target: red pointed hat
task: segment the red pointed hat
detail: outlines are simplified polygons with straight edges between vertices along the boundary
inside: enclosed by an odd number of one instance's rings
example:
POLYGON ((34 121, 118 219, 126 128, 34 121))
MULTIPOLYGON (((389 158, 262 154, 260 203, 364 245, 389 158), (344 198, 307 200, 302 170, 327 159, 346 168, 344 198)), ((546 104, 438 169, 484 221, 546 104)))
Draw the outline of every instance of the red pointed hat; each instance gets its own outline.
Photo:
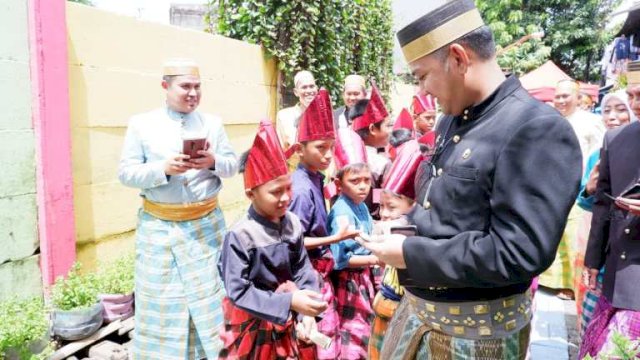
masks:
POLYGON ((383 185, 383 189, 398 194, 406 196, 415 200, 415 189, 414 182, 416 173, 419 165, 423 158, 418 142, 415 140, 409 140, 397 148, 397 155, 389 171, 389 174, 383 185))
POLYGON ((367 156, 364 143, 359 135, 350 128, 339 128, 334 149, 334 157, 337 169, 341 169, 348 165, 359 163, 367 163, 367 156))
POLYGON ((375 84, 372 81, 372 90, 370 98, 364 113, 363 115, 355 119, 354 120, 352 125, 354 130, 358 130, 366 128, 371 124, 375 124, 383 120, 389 115, 382 98, 375 84))
POLYGON ((329 94, 326 89, 320 89, 313 101, 309 105, 301 117, 298 125, 297 142, 301 142, 331 139, 335 139, 335 134, 333 116, 333 111, 329 94))
POLYGON ((428 95, 416 94, 413 99, 413 107, 412 105, 414 115, 418 115, 428 110, 435 111, 436 107, 435 98, 429 94, 428 95))
POLYGON ((245 189, 252 189, 287 173, 287 166, 284 153, 275 130, 269 120, 262 120, 252 146, 249 152, 244 173, 244 183, 245 189))
POLYGON ((403 108, 401 112, 395 122, 394 125, 393 130, 403 129, 402 128, 410 130, 413 132, 414 130, 413 119, 411 115, 407 109, 403 108))
POLYGON ((419 138, 418 141, 420 143, 428 146, 431 148, 435 147, 436 133, 435 131, 429 131, 419 138))

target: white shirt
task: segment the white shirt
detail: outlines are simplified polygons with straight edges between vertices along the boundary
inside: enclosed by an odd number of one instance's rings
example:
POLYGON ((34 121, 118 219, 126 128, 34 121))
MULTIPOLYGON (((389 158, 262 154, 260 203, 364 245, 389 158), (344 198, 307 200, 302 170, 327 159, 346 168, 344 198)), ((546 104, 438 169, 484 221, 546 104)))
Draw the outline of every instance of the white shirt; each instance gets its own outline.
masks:
POLYGON ((186 114, 178 113, 165 107, 134 116, 129 120, 119 167, 119 179, 124 185, 141 189, 141 195, 151 201, 165 203, 185 203, 202 201, 217 195, 222 186, 220 177, 232 177, 237 171, 237 157, 230 145, 220 118, 200 113, 196 111, 186 114), (183 137, 196 137, 207 137, 210 146, 209 151, 215 155, 214 169, 192 169, 180 175, 167 176, 164 172, 166 160, 182 153, 183 137))
POLYGON ((276 128, 282 147, 286 150, 292 145, 296 143, 297 137, 297 128, 296 123, 298 119, 302 114, 302 110, 298 104, 281 110, 277 113, 276 128))
MULTIPOLYGON (((373 176, 377 181, 382 182, 382 176, 385 175, 386 168, 391 165, 391 160, 387 157, 383 155, 379 154, 377 148, 369 146, 365 146, 367 154, 367 161, 373 176)), ((383 184, 379 183, 378 186, 380 186, 383 184)))
POLYGON ((601 148, 606 130, 601 117, 586 111, 579 109, 567 118, 578 138, 583 158, 583 171, 587 160, 593 152, 601 148))

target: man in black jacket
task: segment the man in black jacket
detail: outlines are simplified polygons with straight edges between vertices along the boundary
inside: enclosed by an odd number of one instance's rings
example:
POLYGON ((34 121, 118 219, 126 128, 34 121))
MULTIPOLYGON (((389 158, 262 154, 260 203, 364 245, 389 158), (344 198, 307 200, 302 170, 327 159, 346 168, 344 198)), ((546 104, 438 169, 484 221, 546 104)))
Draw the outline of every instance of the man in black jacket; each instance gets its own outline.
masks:
MULTIPOLYGON (((585 259, 585 266, 588 270, 589 287, 593 290, 596 286, 596 279, 599 269, 604 265, 603 289, 591 322, 587 328, 581 348, 581 357, 589 353, 595 356, 610 349, 611 345, 600 340, 610 338, 606 335, 614 329, 633 340, 640 331, 640 288, 637 283, 640 278, 640 213, 632 207, 639 201, 638 194, 627 195, 640 181, 640 123, 634 122, 606 134, 601 154, 598 179, 593 208, 593 215, 585 259)), ((640 61, 629 62, 627 74, 628 84, 627 90, 632 110, 636 115, 640 115, 640 61)))
POLYGON ((364 243, 386 264, 399 268, 400 281, 407 291, 386 333, 381 359, 425 358, 432 359, 450 358, 451 354, 468 359, 524 359, 528 346, 531 316, 529 287, 532 279, 552 263, 570 209, 578 193, 582 164, 580 149, 575 133, 558 112, 532 98, 514 76, 505 77, 496 61, 493 37, 472 0, 435 0, 421 3, 409 1, 414 16, 397 35, 406 59, 423 92, 436 97, 445 116, 438 122, 436 147, 430 159, 422 163, 416 178, 417 205, 407 217, 417 228, 417 236, 389 235, 381 242, 364 243))

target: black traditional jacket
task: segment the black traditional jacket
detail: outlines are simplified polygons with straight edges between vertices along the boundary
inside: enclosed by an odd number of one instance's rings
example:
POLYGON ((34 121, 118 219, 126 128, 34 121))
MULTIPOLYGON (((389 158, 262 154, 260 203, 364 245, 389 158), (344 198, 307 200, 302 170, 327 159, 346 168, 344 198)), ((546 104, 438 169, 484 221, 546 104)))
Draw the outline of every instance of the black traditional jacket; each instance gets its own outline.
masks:
POLYGON ((579 190, 582 168, 581 152, 577 138, 569 123, 554 109, 532 98, 514 76, 506 79, 495 92, 481 103, 466 109, 461 116, 444 116, 437 124, 438 138, 434 155, 420 166, 416 179, 417 205, 409 215, 409 220, 417 226, 418 236, 407 238, 402 247, 408 270, 400 272, 401 281, 409 291, 422 298, 435 301, 462 301, 489 300, 525 292, 533 278, 548 268, 553 261, 571 208, 579 190))

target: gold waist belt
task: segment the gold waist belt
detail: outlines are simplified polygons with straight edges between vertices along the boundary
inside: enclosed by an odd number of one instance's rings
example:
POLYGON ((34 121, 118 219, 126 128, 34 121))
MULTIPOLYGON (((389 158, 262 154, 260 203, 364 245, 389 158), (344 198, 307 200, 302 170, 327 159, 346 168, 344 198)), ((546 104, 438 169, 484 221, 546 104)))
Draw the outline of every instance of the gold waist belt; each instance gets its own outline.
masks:
POLYGON ((427 301, 414 295, 409 292, 405 292, 405 296, 409 302, 410 307, 420 320, 431 328, 449 335, 456 337, 478 340, 483 339, 495 339, 504 338, 520 330, 530 323, 531 315, 531 296, 529 290, 524 294, 520 294, 505 298, 487 301, 467 302, 441 302, 427 301))
POLYGON ((212 212, 218 205, 218 200, 216 196, 200 202, 180 204, 164 203, 159 203, 144 199, 143 204, 143 210, 153 216, 162 220, 171 221, 189 221, 199 219, 212 212))

